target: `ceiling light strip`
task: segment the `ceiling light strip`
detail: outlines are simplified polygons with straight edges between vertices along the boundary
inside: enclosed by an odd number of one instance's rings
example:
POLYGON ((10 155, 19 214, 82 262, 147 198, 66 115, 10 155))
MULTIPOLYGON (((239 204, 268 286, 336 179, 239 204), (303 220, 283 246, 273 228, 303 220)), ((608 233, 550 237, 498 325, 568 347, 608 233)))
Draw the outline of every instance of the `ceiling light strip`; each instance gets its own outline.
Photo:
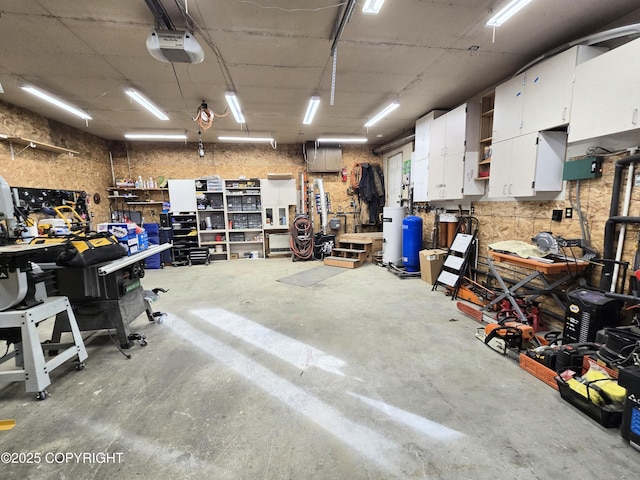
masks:
POLYGON ((370 14, 378 14, 381 9, 383 4, 384 4, 384 0, 365 0, 362 10, 363 13, 370 14))
POLYGON ((364 137, 320 137, 315 141, 318 143, 366 143, 368 140, 364 137))
POLYGON ((320 96, 312 96, 309 101, 309 103, 303 120, 303 124, 308 125, 312 123, 320 103, 320 96))
POLYGON ((137 134, 131 133, 129 134, 125 134, 124 137, 131 140, 185 140, 186 142, 187 136, 184 134, 151 134, 141 133, 137 134))
POLYGON ((487 21, 486 25, 496 27, 500 26, 506 22, 510 18, 530 2, 532 0, 512 0, 502 9, 496 14, 487 21))
POLYGON ((239 142, 246 142, 259 143, 263 142, 266 143, 270 143, 274 141, 274 138, 270 137, 251 137, 245 136, 247 137, 241 136, 218 136, 218 140, 222 141, 239 142))
POLYGON ((367 128, 372 126, 388 114, 400 106, 399 102, 394 101, 383 109, 367 122, 363 125, 367 128))
POLYGON ((333 53, 332 68, 331 84, 330 103, 331 106, 334 106, 335 102, 336 77, 337 69, 337 51, 338 53, 337 46, 333 53))
POLYGON ((235 92, 226 92, 225 97, 235 119, 237 123, 243 124, 245 123, 245 119, 242 112, 238 99, 235 92))
POLYGON ((133 89, 126 89, 125 92, 129 97, 135 101, 140 105, 159 119, 165 121, 169 120, 169 117, 164 113, 154 104, 140 93, 133 89))
POLYGON ((54 95, 32 86, 21 86, 20 88, 31 94, 56 106, 85 120, 90 120, 93 118, 85 112, 61 100, 54 95))

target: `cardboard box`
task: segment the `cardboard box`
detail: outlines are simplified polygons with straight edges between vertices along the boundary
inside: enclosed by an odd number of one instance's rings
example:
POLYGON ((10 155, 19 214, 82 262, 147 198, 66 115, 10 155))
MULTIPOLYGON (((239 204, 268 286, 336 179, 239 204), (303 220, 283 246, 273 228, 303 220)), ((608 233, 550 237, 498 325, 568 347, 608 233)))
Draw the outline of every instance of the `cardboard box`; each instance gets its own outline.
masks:
POLYGON ((119 240, 126 240, 136 238, 136 224, 132 223, 99 223, 97 226, 97 232, 107 232, 113 235, 119 240))
POLYGON ((433 285, 436 280, 441 269, 447 254, 447 250, 439 249, 427 249, 419 252, 421 279, 426 282, 433 285))
POLYGON ((142 251, 147 249, 149 247, 149 243, 148 234, 145 230, 144 232, 137 234, 137 237, 138 251, 142 251))
POLYGON ((136 238, 126 239, 119 239, 119 243, 126 247, 129 256, 138 252, 139 250, 138 241, 137 236, 136 238))

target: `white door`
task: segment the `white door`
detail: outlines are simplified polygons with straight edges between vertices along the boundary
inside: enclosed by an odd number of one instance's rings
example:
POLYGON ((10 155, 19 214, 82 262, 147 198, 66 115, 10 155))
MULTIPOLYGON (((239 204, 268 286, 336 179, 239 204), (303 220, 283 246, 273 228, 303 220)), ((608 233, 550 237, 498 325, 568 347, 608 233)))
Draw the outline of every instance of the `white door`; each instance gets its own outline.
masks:
POLYGON ((402 151, 396 154, 387 158, 386 174, 385 179, 385 185, 387 193, 385 206, 401 206, 401 202, 403 173, 403 156, 402 151))

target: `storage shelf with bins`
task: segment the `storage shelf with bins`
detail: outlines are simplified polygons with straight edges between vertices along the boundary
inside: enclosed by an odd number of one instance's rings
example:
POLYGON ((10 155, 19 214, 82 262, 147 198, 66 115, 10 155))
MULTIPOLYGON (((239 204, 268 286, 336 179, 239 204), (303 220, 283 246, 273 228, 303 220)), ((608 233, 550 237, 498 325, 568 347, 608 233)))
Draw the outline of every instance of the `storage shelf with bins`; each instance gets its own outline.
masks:
POLYGON ((480 144, 479 149, 480 155, 478 165, 478 180, 488 180, 490 176, 492 149, 493 121, 494 111, 495 92, 491 92, 482 97, 481 102, 480 137, 480 144))
POLYGON ((199 247, 208 247, 211 260, 228 260, 227 229, 226 230, 227 223, 225 210, 223 186, 221 179, 219 183, 212 179, 196 180, 196 194, 198 225, 198 237, 199 247))
POLYGON ((230 258, 264 258, 264 242, 262 204, 259 179, 239 179, 237 180, 225 180, 225 189, 224 200, 226 205, 228 246, 230 258))

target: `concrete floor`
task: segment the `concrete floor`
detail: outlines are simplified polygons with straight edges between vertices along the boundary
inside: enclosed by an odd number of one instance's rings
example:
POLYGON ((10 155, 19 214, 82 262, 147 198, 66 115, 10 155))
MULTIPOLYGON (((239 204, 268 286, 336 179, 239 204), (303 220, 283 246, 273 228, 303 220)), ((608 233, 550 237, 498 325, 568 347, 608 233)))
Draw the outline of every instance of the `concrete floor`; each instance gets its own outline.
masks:
POLYGON ((355 270, 337 269, 341 273, 307 288, 286 284, 276 280, 323 264, 319 262, 293 262, 283 259, 247 260, 147 271, 144 286, 170 288, 153 306, 169 315, 163 324, 149 323, 144 315, 132 322, 132 329, 147 336, 148 345, 130 348, 131 360, 124 357, 106 334, 92 335, 87 341, 89 356, 84 371, 74 371, 72 362, 54 371, 48 399, 38 402, 20 382, 0 387, 0 419, 16 418, 16 428, 0 432, 0 452, 40 453, 40 462, 1 465, 0 478, 22 479, 206 478, 211 479, 556 479, 638 479, 640 453, 629 447, 616 429, 604 429, 560 398, 557 392, 519 368, 515 362, 490 350, 473 336, 478 324, 458 312, 450 299, 418 279, 402 279, 371 263, 355 270), (70 457, 87 452, 91 457, 70 457))

